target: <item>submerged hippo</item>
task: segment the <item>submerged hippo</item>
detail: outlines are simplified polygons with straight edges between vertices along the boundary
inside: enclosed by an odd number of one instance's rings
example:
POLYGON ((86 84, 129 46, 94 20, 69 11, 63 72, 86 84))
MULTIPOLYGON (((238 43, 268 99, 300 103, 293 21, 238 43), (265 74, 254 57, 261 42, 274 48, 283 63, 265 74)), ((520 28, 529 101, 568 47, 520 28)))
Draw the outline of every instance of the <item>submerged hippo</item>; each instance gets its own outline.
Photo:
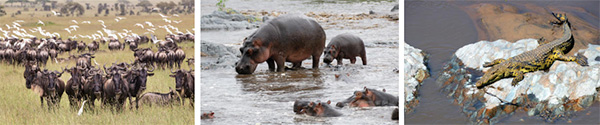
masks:
POLYGON ((330 106, 331 101, 328 101, 325 103, 319 101, 315 102, 311 102, 307 103, 307 101, 296 101, 294 105, 294 112, 296 112, 298 114, 306 114, 311 116, 324 117, 334 117, 341 116, 342 114, 330 106), (302 109, 297 112, 296 111, 297 108, 302 109))
POLYGON ((275 71, 275 64, 277 64, 277 71, 280 72, 285 70, 284 62, 292 62, 293 66, 292 68, 300 68, 302 61, 312 56, 312 68, 317 70, 320 57, 324 49, 326 36, 322 27, 314 20, 304 16, 298 15, 285 15, 273 19, 250 35, 244 39, 243 45, 240 49, 242 56, 240 60, 236 64, 236 72, 239 74, 252 74, 255 70, 258 64, 266 61, 270 71, 275 71))
POLYGON ((355 64, 357 55, 361 58, 362 62, 363 65, 367 65, 367 61, 365 47, 363 41, 358 37, 348 33, 344 33, 337 36, 333 38, 332 39, 327 46, 324 51, 324 57, 323 62, 327 64, 330 64, 334 59, 336 60, 338 65, 342 65, 342 59, 350 59, 351 63, 351 64, 355 64))
POLYGON ((385 93, 385 88, 383 91, 379 91, 374 89, 369 89, 365 87, 365 91, 355 91, 353 95, 347 99, 343 101, 336 104, 337 107, 343 107, 347 105, 349 105, 352 107, 360 107, 381 106, 399 106, 399 98, 390 94, 385 93))
POLYGON ((207 113, 203 113, 201 116, 201 119, 213 119, 214 117, 214 115, 215 113, 211 111, 212 112, 207 113))

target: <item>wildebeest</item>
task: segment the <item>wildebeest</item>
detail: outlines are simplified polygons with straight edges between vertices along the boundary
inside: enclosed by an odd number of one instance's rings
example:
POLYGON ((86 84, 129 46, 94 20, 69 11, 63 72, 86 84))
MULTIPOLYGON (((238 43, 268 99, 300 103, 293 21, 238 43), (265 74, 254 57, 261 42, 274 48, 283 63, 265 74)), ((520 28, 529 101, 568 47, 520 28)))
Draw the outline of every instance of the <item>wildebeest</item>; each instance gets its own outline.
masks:
POLYGON ((164 48, 159 48, 158 52, 154 53, 154 63, 156 63, 156 66, 163 70, 165 69, 165 66, 168 62, 168 55, 167 57, 168 51, 164 48))
POLYGON ((178 93, 176 93, 173 89, 169 87, 169 93, 166 93, 150 92, 142 94, 139 98, 136 99, 136 102, 138 102, 142 105, 146 105, 150 106, 154 105, 158 105, 162 106, 171 105, 174 103, 172 102, 180 102, 181 97, 180 97, 178 93))
POLYGON ((83 87, 85 82, 86 84, 86 80, 84 74, 84 68, 78 67, 80 66, 76 66, 68 69, 66 67, 62 70, 66 71, 71 74, 71 78, 68 80, 66 85, 65 92, 68 96, 68 99, 71 106, 71 108, 77 108, 80 102, 83 97, 83 87))
POLYGON ((91 62, 91 58, 95 58, 95 56, 93 56, 93 55, 89 53, 84 53, 86 54, 81 54, 77 59, 76 66, 81 67, 87 69, 91 68, 92 67, 91 62))
MULTIPOLYGON (((175 71, 171 71, 172 74, 168 76, 176 78, 175 79, 176 86, 176 90, 182 97, 183 98, 189 98, 190 100, 190 105, 193 106, 194 102, 194 76, 192 71, 181 70, 177 70, 175 71)), ((184 102, 183 100, 182 104, 184 102)))
POLYGON ((89 103, 88 107, 93 107, 95 99, 100 99, 102 96, 103 90, 103 86, 106 81, 106 79, 102 73, 102 70, 100 69, 94 69, 96 68, 88 70, 87 75, 88 73, 87 82, 84 83, 83 88, 83 99, 85 100, 89 100, 90 104, 89 103))
POLYGON ((195 64, 194 65, 195 61, 194 63, 194 58, 188 58, 187 62, 188 64, 189 69, 192 70, 192 68, 193 68, 195 64))
POLYGON ((82 52, 85 51, 86 45, 84 42, 80 42, 80 44, 79 42, 77 46, 78 52, 82 52))
POLYGON ((131 96, 128 91, 129 89, 127 82, 128 83, 126 79, 121 76, 126 73, 121 71, 126 69, 125 68, 116 66, 115 67, 114 65, 109 68, 104 67, 105 73, 107 74, 108 78, 104 84, 103 89, 103 104, 107 104, 111 105, 116 108, 117 111, 120 111, 123 107, 124 103, 127 98, 129 98, 129 103, 131 106, 131 96))
MULTIPOLYGON (((150 73, 154 71, 154 67, 150 70, 146 70, 148 69, 144 66, 146 65, 139 65, 138 64, 139 68, 133 67, 129 70, 128 71, 125 77, 128 81, 129 93, 131 96, 135 96, 137 100, 139 97, 146 88, 147 78, 149 76, 153 76, 154 74, 155 73, 150 73)), ((136 100, 136 108, 138 108, 138 103, 136 100)))
POLYGON ((45 66, 49 58, 49 53, 47 49, 45 48, 41 49, 39 49, 38 53, 36 59, 39 65, 41 65, 45 66))
POLYGON ((176 63, 178 68, 181 69, 181 64, 185 59, 186 56, 184 51, 180 48, 182 47, 178 47, 174 52, 174 57, 172 61, 174 61, 174 63, 176 63))
POLYGON ((153 65, 154 55, 153 51, 149 48, 146 48, 142 49, 138 49, 134 50, 134 52, 135 62, 148 65, 153 65))
MULTIPOLYGON (((49 71, 46 69, 42 71, 38 70, 32 70, 30 69, 28 78, 33 78, 29 83, 27 79, 26 81, 26 86, 28 89, 30 88, 36 93, 40 96, 41 105, 43 108, 44 99, 46 99, 48 107, 48 109, 52 109, 52 107, 58 107, 58 105, 63 94, 65 85, 63 81, 57 78, 61 76, 63 72, 53 71, 49 71), (34 72, 36 73, 31 73, 34 72)), ((33 66, 32 69, 34 69, 33 66)))
POLYGON ((123 48, 122 42, 121 44, 118 40, 111 40, 108 44, 108 46, 109 50, 113 51, 114 50, 122 50, 123 48))
POLYGON ((88 53, 89 52, 93 53, 99 49, 99 45, 97 41, 92 41, 91 43, 87 44, 88 49, 88 53))

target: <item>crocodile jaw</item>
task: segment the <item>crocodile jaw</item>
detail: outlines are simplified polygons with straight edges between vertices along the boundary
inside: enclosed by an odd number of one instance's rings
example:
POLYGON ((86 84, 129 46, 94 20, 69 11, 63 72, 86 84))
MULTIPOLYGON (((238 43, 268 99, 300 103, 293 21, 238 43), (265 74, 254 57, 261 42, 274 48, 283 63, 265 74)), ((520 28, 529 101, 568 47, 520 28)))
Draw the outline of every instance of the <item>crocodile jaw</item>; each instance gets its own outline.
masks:
MULTIPOLYGON (((490 85, 497 81, 498 81, 503 78, 504 74, 504 71, 497 69, 501 69, 500 66, 501 65, 498 65, 491 68, 477 81, 475 85, 476 85, 478 89, 480 89, 488 85, 490 85)), ((506 67, 502 67, 505 69, 506 69, 506 67)))

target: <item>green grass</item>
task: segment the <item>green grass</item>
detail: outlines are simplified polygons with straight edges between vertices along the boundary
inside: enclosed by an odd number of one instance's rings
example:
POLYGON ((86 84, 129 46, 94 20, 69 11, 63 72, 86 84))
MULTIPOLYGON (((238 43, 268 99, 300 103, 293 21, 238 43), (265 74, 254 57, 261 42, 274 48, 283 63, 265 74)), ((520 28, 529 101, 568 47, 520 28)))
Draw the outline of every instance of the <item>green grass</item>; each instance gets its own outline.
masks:
MULTIPOLYGON (((77 116, 77 112, 70 108, 66 93, 62 96, 59 109, 52 111, 48 111, 45 104, 43 109, 40 105, 39 96, 29 89, 26 89, 23 74, 24 68, 20 66, 15 67, 4 63, 0 63, 0 81, 0 124, 194 124, 194 110, 189 104, 189 100, 185 101, 185 105, 175 105, 171 107, 143 107, 139 110, 132 110, 126 109, 122 112, 118 113, 114 113, 106 108, 104 109, 100 107, 101 102, 96 100, 96 112, 85 112, 82 116, 77 116)), ((80 28, 77 34, 89 34, 101 29, 99 28, 96 20, 104 20, 109 29, 120 31, 122 29, 134 29, 133 32, 141 34, 142 30, 138 30, 132 25, 146 21, 153 22, 155 26, 167 24, 156 14, 151 15, 143 14, 140 16, 123 16, 128 18, 118 23, 114 21, 114 15, 95 17, 88 15, 92 12, 86 12, 86 16, 80 17, 43 17, 38 14, 32 18, 26 13, 36 12, 32 10, 28 12, 11 19, 9 15, 0 20, 0 24, 6 24, 18 20, 24 20, 25 22, 22 28, 28 29, 38 27, 31 23, 40 20, 54 24, 42 27, 48 31, 57 32, 61 34, 67 34, 63 29, 71 25, 70 20, 74 19, 78 21, 88 20, 97 25, 79 24, 80 28)), ((108 51, 107 44, 103 44, 100 48, 101 52, 97 52, 92 60, 96 60, 100 65, 105 64, 109 65, 115 62, 130 62, 134 60, 133 52, 129 50, 128 46, 122 51, 108 51)), ((148 78, 147 88, 145 92, 158 92, 165 93, 169 91, 169 87, 175 88, 174 78, 167 76, 171 73, 168 69, 164 71, 158 69, 154 71, 155 75, 148 78)), ((184 20, 179 24, 172 24, 185 32, 185 29, 192 29, 193 25, 193 15, 182 16, 175 20, 184 20)), ((75 60, 58 63, 50 60, 45 68, 52 70, 59 70, 66 66, 70 67, 75 65, 75 60)), ((186 53, 186 59, 194 56, 194 45, 191 41, 179 44, 186 53)), ((164 38, 165 34, 164 30, 158 30, 155 34, 160 39, 164 38)), ((60 79, 66 82, 70 78, 70 74, 64 73, 60 79)), ((152 43, 141 45, 137 48, 144 48, 154 45, 152 43)), ((182 65, 182 69, 190 69, 185 61, 182 65)), ((69 57, 69 53, 62 53, 59 58, 69 57)), ((14 8, 7 8, 8 13, 15 11, 14 8)), ((74 55, 79 54, 73 50, 70 54, 74 55)), ((88 43, 92 40, 83 39, 84 42, 88 43)), ((152 50, 157 51, 156 46, 152 50)), ((126 107, 130 106, 126 102, 126 107)))

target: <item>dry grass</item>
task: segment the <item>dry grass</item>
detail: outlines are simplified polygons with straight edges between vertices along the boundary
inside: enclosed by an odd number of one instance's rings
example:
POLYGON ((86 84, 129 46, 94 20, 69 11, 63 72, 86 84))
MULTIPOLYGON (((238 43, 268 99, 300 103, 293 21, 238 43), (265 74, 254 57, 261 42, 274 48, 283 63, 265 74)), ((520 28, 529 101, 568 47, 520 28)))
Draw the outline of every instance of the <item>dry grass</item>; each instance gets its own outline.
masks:
MULTIPOLYGON (((60 104, 60 108, 51 112, 45 107, 40 107, 40 99, 33 91, 26 89, 23 74, 24 68, 19 66, 15 67, 11 65, 0 63, 0 79, 5 82, 0 82, 0 123, 3 124, 194 124, 194 110, 189 104, 187 99, 184 106, 180 105, 175 105, 171 107, 143 107, 139 110, 131 110, 127 109, 119 113, 114 113, 110 110, 100 108, 100 102, 96 100, 96 112, 85 112, 82 116, 77 116, 77 112, 71 109, 66 94, 63 94, 60 104)), ((64 28, 74 24, 69 21, 74 20, 80 21, 89 20, 93 24, 79 24, 80 28, 76 34, 89 34, 94 33, 102 28, 96 20, 104 20, 108 28, 122 32, 121 29, 133 29, 133 32, 140 34, 146 31, 139 28, 132 26, 136 23, 142 23, 148 20, 157 26, 166 24, 158 14, 149 15, 144 13, 140 16, 123 16, 128 18, 119 22, 114 21, 115 15, 95 17, 88 12, 82 17, 47 17, 39 12, 36 12, 32 10, 14 18, 4 17, 0 21, 0 25, 8 24, 16 20, 24 20, 22 28, 27 29, 38 27, 34 24, 39 20, 46 22, 52 22, 52 25, 42 26, 42 28, 52 32, 57 32, 61 34, 68 34, 64 28), (27 13, 36 13, 35 17, 30 17, 27 13)), ((94 59, 101 65, 117 62, 130 62, 134 59, 133 54, 127 47, 122 51, 108 51, 106 43, 100 47, 101 52, 97 52, 94 59)), ((169 87, 175 88, 174 78, 168 76, 170 71, 154 70, 155 75, 148 78, 147 89, 145 92, 156 92, 167 93, 169 87)), ((173 20, 182 20, 183 22, 179 24, 171 24, 184 32, 186 29, 193 30, 193 15, 183 15, 180 17, 173 17, 173 20)), ((46 68, 50 70, 58 70, 66 66, 74 66, 76 61, 72 60, 59 63, 49 62, 46 68)), ((191 42, 185 42, 180 45, 186 53, 186 59, 194 56, 194 44, 191 42)), ((157 30, 156 34, 161 40, 167 34, 164 30, 157 30)), ((70 74, 66 73, 60 78, 65 82, 70 78, 70 74)), ((138 46, 140 48, 154 46, 151 43, 138 46)), ((6 8, 8 14, 15 12, 14 8, 6 8)), ((58 56, 61 58, 68 57, 70 53, 64 53, 58 56)), ((185 61, 181 69, 189 69, 185 61)), ((84 42, 88 43, 92 40, 83 39, 84 42)), ((72 51, 71 54, 75 55, 77 51, 72 51)), ((155 51, 157 47, 153 47, 155 51)))

